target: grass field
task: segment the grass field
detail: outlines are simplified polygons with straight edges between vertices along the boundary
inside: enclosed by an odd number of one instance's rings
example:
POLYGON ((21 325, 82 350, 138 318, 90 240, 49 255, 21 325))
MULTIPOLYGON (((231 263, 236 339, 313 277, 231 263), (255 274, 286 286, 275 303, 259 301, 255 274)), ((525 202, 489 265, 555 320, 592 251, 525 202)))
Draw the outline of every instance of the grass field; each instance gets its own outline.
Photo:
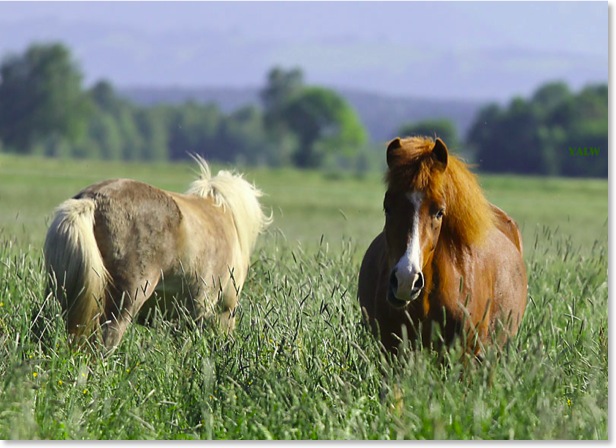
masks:
POLYGON ((357 272, 364 250, 381 228, 383 187, 380 176, 333 179, 320 174, 283 170, 248 170, 245 176, 265 191, 264 204, 273 211, 274 224, 259 242, 240 303, 237 329, 232 337, 224 337, 206 329, 178 331, 159 321, 155 329, 131 326, 119 350, 103 360, 91 361, 83 354, 70 354, 56 303, 45 302, 41 247, 52 208, 90 183, 109 177, 131 177, 171 190, 184 191, 194 176, 193 165, 148 165, 50 160, 0 156, 0 437, 6 439, 443 439, 608 439, 608 394, 607 181, 481 176, 481 182, 489 199, 510 213, 523 229, 530 299, 519 334, 504 352, 489 350, 483 363, 462 368, 456 346, 448 355, 454 361, 444 369, 429 350, 410 353, 394 361, 383 358, 374 339, 362 325, 356 297, 357 272), (51 348, 40 349, 30 338, 30 323, 41 308, 47 321, 51 348))

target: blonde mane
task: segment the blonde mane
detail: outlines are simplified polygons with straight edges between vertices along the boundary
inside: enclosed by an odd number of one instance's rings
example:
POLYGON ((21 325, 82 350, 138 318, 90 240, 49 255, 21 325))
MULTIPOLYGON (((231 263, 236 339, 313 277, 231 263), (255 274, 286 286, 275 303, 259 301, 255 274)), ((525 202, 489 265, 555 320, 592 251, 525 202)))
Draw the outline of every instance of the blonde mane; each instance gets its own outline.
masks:
POLYGON ((480 243, 484 238, 488 230, 495 226, 495 218, 489 203, 485 197, 476 177, 460 159, 449 152, 445 171, 437 169, 437 162, 431 154, 436 144, 433 139, 426 137, 411 137, 400 140, 401 147, 390 156, 386 181, 390 190, 405 191, 416 190, 425 191, 428 197, 434 199, 443 199, 447 205, 441 233, 454 250, 480 243))
POLYGON ((217 206, 227 208, 231 211, 238 236, 241 250, 245 260, 248 260, 259 234, 267 228, 272 222, 272 217, 265 215, 258 200, 263 195, 261 191, 243 178, 241 174, 234 173, 224 170, 219 171, 217 175, 212 177, 210 169, 206 161, 198 155, 191 155, 197 163, 200 170, 199 178, 192 183, 186 193, 202 197, 211 197, 217 206))

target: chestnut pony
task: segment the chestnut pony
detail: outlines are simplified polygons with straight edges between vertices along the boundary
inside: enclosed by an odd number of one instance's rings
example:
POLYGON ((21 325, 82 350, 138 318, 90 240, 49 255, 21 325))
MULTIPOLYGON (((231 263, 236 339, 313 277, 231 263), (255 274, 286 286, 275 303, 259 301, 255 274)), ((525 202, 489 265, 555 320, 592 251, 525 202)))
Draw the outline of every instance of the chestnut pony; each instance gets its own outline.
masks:
POLYGON ((165 316, 177 317, 180 304, 198 322, 215 319, 226 331, 234 328, 234 310, 248 270, 251 252, 258 236, 271 221, 263 212, 259 203, 260 191, 238 175, 223 170, 212 178, 207 162, 196 156, 201 176, 193 182, 186 194, 168 192, 134 180, 126 179, 107 180, 90 186, 60 205, 48 230, 44 247, 46 267, 49 273, 48 291, 54 294, 62 305, 70 338, 80 345, 88 340, 93 343, 102 342, 108 351, 119 344, 127 327, 156 290, 156 300, 149 301, 148 307, 159 306, 165 316))
POLYGON ((390 141, 387 150, 387 189, 384 199, 385 229, 373 240, 363 259, 359 276, 358 295, 363 312, 386 349, 396 352, 400 341, 406 335, 416 348, 418 342, 439 349, 452 343, 456 335, 464 335, 468 352, 479 355, 484 344, 494 342, 501 344, 517 332, 527 302, 527 284, 526 271, 522 256, 522 239, 516 223, 504 212, 487 201, 475 177, 461 160, 449 154, 445 144, 440 138, 412 137, 390 141), (433 325, 441 328, 441 338, 432 338, 433 325))

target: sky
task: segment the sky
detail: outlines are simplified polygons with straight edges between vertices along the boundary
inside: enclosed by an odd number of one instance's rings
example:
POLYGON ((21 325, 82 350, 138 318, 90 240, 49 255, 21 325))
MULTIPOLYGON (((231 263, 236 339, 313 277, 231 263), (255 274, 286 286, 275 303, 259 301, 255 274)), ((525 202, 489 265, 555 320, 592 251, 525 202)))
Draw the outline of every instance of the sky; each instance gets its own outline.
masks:
POLYGON ((119 87, 258 87, 263 85, 268 70, 277 65, 287 68, 300 67, 309 83, 399 96, 450 99, 501 100, 517 95, 528 95, 542 83, 551 80, 565 80, 575 89, 592 82, 608 82, 608 2, 140 2, 0 2, 0 55, 24 51, 33 41, 60 41, 69 47, 88 84, 104 78, 119 87))

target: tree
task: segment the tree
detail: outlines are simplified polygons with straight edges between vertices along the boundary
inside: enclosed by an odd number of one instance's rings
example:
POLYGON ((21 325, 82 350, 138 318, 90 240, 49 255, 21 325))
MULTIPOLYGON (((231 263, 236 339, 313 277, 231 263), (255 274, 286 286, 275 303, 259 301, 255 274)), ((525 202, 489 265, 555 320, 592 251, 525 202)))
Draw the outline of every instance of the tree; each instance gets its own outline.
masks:
POLYGON ((220 125, 224 118, 218 108, 212 105, 203 106, 191 101, 172 109, 169 114, 169 154, 172 160, 186 159, 190 153, 204 154, 207 159, 213 159, 229 161, 229 149, 219 145, 217 139, 220 125))
POLYGON ((110 114, 103 112, 99 112, 94 119, 90 120, 88 128, 88 139, 84 146, 90 147, 92 152, 96 152, 103 160, 120 160, 122 156, 122 151, 123 143, 121 133, 114 117, 110 114))
POLYGON ((276 129, 281 122, 281 112, 290 99, 304 88, 303 75, 302 71, 297 68, 286 71, 279 67, 275 67, 269 71, 267 78, 267 84, 260 93, 260 97, 264 107, 265 115, 265 124, 269 131, 276 129))
POLYGON ((339 95, 328 89, 316 87, 304 89, 289 100, 281 111, 281 119, 298 138, 299 146, 293 157, 295 163, 298 167, 313 168, 321 166, 325 153, 336 151, 344 153, 350 151, 364 144, 367 139, 366 133, 355 112, 339 95))
POLYGON ((608 177, 608 93, 606 85, 586 87, 569 103, 565 113, 560 114, 567 133, 560 151, 563 155, 562 174, 570 176, 595 176, 608 177), (575 150, 579 148, 589 148, 598 149, 599 153, 595 156, 580 158, 571 156, 570 149, 575 150))
POLYGON ((401 126, 398 132, 400 136, 424 136, 439 137, 444 140, 449 148, 457 149, 459 145, 459 141, 455 125, 449 119, 434 119, 430 120, 426 120, 401 126))
POLYGON ((548 112, 554 109, 572 97, 572 95, 567 84, 563 82, 550 82, 537 89, 534 94, 531 101, 545 111, 548 112))
MULTIPOLYGON (((86 140, 83 144, 84 148, 89 148, 92 155, 96 154, 104 160, 120 160, 130 158, 127 154, 127 147, 135 144, 138 139, 134 133, 134 127, 132 136, 127 136, 126 125, 120 120, 133 120, 133 106, 117 95, 112 85, 107 81, 99 81, 86 92, 93 107, 93 111, 89 117, 86 140)), ((134 152, 138 149, 133 147, 134 152)))
POLYGON ((122 106, 122 101, 116 94, 112 85, 108 81, 102 80, 104 81, 99 81, 89 90, 88 94, 91 98, 94 105, 102 111, 112 113, 117 113, 122 106))
POLYGON ((263 107, 263 126, 267 134, 267 139, 271 146, 280 148, 280 153, 281 159, 277 160, 272 160, 276 165, 280 165, 290 163, 289 156, 297 151, 297 138, 288 128, 283 116, 283 110, 289 101, 304 88, 303 72, 298 68, 296 68, 286 71, 278 66, 269 71, 265 87, 261 90, 260 95, 263 107))
POLYGON ((493 104, 480 111, 468 135, 468 143, 476 149, 476 158, 483 171, 576 176, 607 176, 608 120, 607 85, 591 86, 587 87, 577 94, 573 94, 565 83, 555 82, 540 86, 529 100, 516 98, 504 110, 493 104), (574 156, 578 148, 592 148, 599 153, 583 158, 574 156))
POLYGON ((58 139, 72 143, 76 142, 85 133, 89 104, 81 86, 82 76, 77 66, 72 60, 68 49, 60 44, 37 44, 29 47, 25 54, 8 56, 0 66, 0 137, 6 146, 11 147, 16 151, 25 153, 31 151, 33 146, 49 138, 58 139))
POLYGON ((168 159, 168 130, 167 117, 164 108, 160 106, 155 106, 137 111, 135 118, 136 123, 140 133, 143 137, 143 144, 140 150, 140 159, 151 161, 163 161, 168 159))
POLYGON ((469 132, 469 144, 476 148, 475 156, 482 170, 503 173, 509 172, 541 174, 546 174, 546 168, 540 147, 539 130, 540 120, 534 107, 521 98, 515 98, 510 104, 508 109, 502 112, 497 105, 491 105, 480 111, 477 119, 469 132))
POLYGON ((242 164, 275 166, 286 165, 290 163, 290 156, 286 154, 284 145, 275 144, 265 130, 263 122, 263 115, 259 109, 254 106, 246 106, 237 110, 224 119, 219 128, 217 143, 220 147, 225 149, 226 154, 233 163, 242 164))

